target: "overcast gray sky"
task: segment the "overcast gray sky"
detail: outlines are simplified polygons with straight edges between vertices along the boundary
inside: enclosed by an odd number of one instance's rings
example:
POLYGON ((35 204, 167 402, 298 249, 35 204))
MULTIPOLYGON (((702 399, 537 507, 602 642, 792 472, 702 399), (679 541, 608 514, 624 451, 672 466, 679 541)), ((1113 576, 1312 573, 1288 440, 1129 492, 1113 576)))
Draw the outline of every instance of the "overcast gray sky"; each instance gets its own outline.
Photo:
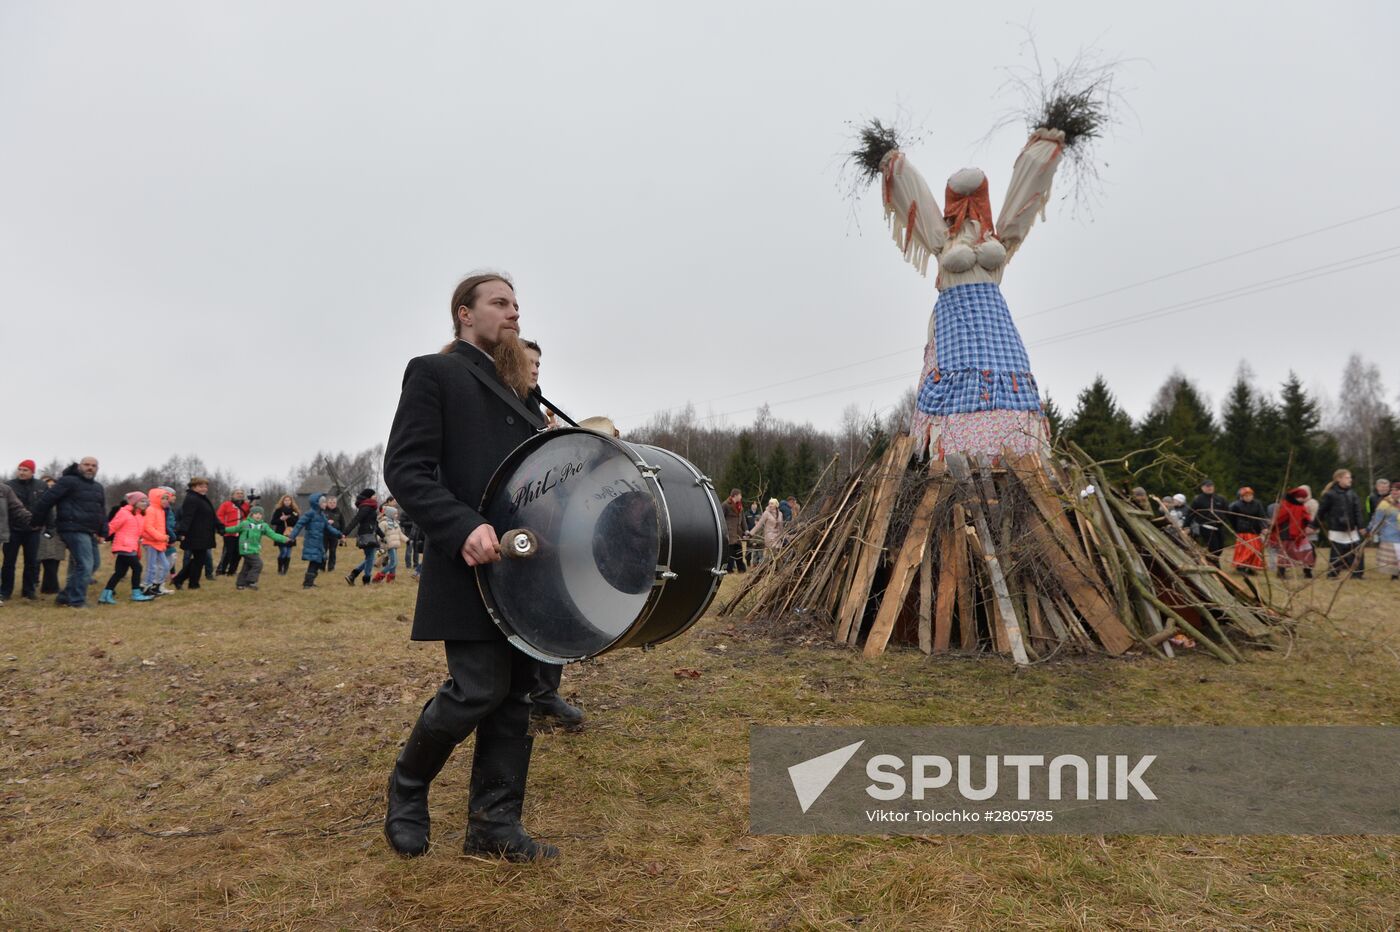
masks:
POLYGON ((1016 99, 999 89, 1007 66, 1025 65, 1023 25, 1032 24, 1043 59, 1071 57, 1085 43, 1130 60, 1119 83, 1134 112, 1100 148, 1104 186, 1091 217, 1058 199, 1008 269, 1004 288, 1042 386, 1064 407, 1100 371, 1136 417, 1174 366, 1219 400, 1243 356, 1267 387, 1293 370, 1334 392, 1347 354, 1359 351, 1381 363, 1392 393, 1400 379, 1384 326, 1396 317, 1391 280, 1400 266, 1400 209, 1400 197, 1395 4, 1212 3, 700 3, 49 3, 0 0, 0 355, 5 387, 0 464, 98 454, 106 472, 124 472, 189 452, 255 481, 330 449, 359 450, 386 438, 405 361, 448 338, 448 296, 462 273, 487 265, 516 276, 525 333, 544 343, 544 388, 575 417, 608 413, 625 429, 684 402, 738 425, 766 400, 776 416, 834 429, 846 404, 885 410, 917 378, 934 285, 903 262, 884 229, 875 192, 852 208, 837 186, 850 120, 902 111, 927 134, 909 153, 934 186, 964 164, 986 170, 997 210, 1024 130, 984 135, 1016 99), (1281 287, 1084 336, 1065 335, 1259 283, 1281 287), (1080 300, 1338 223, 1338 228, 1092 300, 1080 300))

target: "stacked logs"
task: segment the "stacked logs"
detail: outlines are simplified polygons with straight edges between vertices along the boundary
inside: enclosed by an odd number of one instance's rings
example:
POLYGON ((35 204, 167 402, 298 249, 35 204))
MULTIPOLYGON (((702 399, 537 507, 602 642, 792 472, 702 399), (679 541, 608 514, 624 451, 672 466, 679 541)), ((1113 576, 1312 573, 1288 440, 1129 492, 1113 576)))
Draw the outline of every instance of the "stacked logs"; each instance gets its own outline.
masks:
POLYGON ((722 613, 754 618, 814 617, 829 623, 834 637, 872 657, 882 653, 891 640, 916 644, 924 653, 991 650, 1026 664, 1068 651, 1120 654, 1133 650, 1172 657, 1171 636, 1183 633, 1225 663, 1243 660, 1242 646, 1273 646, 1286 620, 1248 578, 1238 579, 1220 570, 1174 526, 1111 491, 1100 470, 1076 449, 1061 452, 1052 464, 1037 456, 1005 457, 998 463, 957 454, 925 462, 913 461, 913 438, 900 437, 842 482, 808 505, 781 548, 756 570, 722 613))

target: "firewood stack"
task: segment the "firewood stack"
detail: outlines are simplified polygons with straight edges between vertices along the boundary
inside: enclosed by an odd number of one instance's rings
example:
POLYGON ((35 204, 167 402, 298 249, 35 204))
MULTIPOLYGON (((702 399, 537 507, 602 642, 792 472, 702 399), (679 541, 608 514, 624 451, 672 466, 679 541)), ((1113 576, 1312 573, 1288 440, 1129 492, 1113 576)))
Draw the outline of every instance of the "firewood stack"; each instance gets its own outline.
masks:
POLYGON ((1242 581, 1216 568, 1179 530, 1111 491, 1100 470, 1076 449, 1057 452, 1055 465, 1034 456, 1006 457, 998 465, 956 454, 924 463, 912 460, 913 438, 898 437, 882 453, 808 506, 780 549, 749 575, 743 588, 721 613, 753 618, 815 617, 830 622, 835 639, 877 657, 893 639, 918 645, 924 653, 993 650, 1023 665, 1068 651, 1119 654, 1134 650, 1171 657, 1173 634, 1182 633, 1225 663, 1243 660, 1242 646, 1272 646, 1287 620, 1247 578, 1242 581))

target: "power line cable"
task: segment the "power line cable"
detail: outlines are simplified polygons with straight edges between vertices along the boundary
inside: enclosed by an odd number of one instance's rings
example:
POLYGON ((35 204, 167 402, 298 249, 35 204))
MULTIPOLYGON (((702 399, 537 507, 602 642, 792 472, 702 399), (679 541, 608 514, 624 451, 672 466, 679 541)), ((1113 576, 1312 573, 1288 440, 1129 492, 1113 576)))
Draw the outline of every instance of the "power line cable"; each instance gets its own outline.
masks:
MULTIPOLYGON (((1335 263, 1272 279, 1174 305, 1170 305, 1127 318, 1048 337, 1028 344, 1028 346, 1041 346, 1128 326, 1150 319, 1160 318, 1222 303, 1239 298, 1341 273, 1381 262, 1400 258, 1400 244, 1377 252, 1364 255, 1339 265, 1335 263)), ((772 407, 863 388, 908 380, 908 373, 821 391, 776 402, 770 402, 699 418, 700 423, 757 410, 765 405, 772 407)))
MULTIPOLYGON (((1027 320, 1053 311, 1088 302, 1172 278, 1193 271, 1212 266, 1399 211, 1400 204, 1310 230, 1231 254, 1196 264, 1023 315, 1018 315, 1018 320, 1027 320)), ((921 344, 860 360, 812 372, 807 374, 709 398, 700 403, 707 404, 798 382, 910 353, 923 348, 921 344)), ((685 408, 694 402, 688 402, 632 415, 625 415, 623 420, 632 421, 685 408)), ((746 410, 757 410, 755 406, 746 410)))

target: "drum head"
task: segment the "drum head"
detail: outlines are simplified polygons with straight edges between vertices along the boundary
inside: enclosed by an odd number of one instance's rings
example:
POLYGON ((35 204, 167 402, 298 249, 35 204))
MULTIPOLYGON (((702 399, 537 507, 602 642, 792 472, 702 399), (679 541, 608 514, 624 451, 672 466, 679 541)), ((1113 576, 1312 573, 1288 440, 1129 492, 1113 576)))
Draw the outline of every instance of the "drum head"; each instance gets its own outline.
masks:
POLYGON ((477 575, 484 599, 495 621, 519 648, 541 659, 560 662, 598 655, 625 636, 637 621, 647 615, 655 598, 658 567, 666 565, 670 551, 664 501, 656 482, 637 467, 638 454, 625 443, 592 431, 569 429, 540 434, 514 451, 493 477, 483 501, 483 514, 500 536, 513 529, 528 529, 538 539, 538 552, 529 558, 509 558, 478 568, 477 575))

